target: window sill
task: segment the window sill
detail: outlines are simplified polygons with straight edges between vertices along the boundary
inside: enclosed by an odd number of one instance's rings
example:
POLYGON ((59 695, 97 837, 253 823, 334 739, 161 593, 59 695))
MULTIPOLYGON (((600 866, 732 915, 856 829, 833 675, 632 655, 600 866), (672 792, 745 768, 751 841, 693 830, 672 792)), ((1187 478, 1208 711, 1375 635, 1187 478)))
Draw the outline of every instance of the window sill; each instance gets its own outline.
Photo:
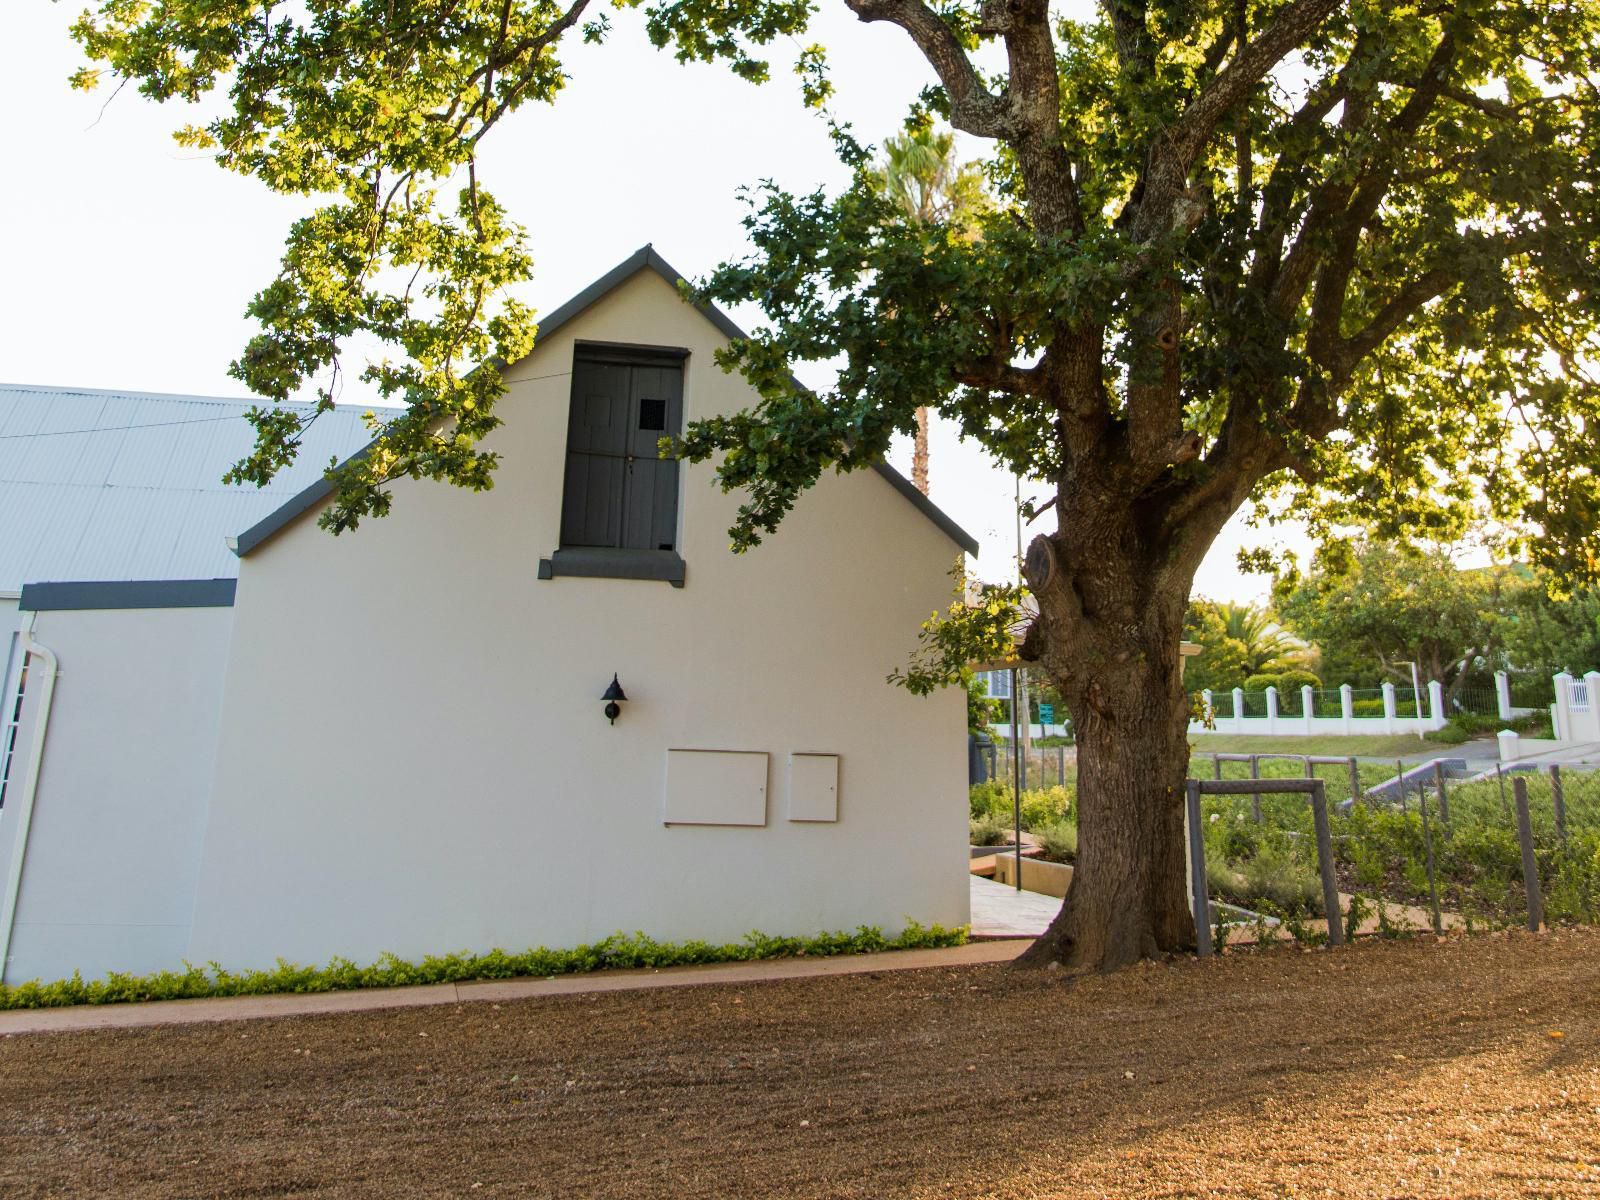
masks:
POLYGON ((679 588, 684 586, 686 567, 684 560, 674 551, 620 549, 587 547, 557 549, 549 558, 540 559, 537 578, 544 580, 563 576, 663 581, 679 588))

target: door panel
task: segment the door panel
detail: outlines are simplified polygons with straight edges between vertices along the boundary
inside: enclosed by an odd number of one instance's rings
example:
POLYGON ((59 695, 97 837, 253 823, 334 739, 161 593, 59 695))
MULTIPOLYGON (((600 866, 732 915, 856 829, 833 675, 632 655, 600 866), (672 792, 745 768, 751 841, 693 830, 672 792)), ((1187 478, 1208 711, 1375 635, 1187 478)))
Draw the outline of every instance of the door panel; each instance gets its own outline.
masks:
POLYGON ((682 367, 578 361, 574 365, 561 528, 561 545, 655 550, 676 548, 678 465, 674 458, 660 458, 659 439, 680 433, 682 421, 682 367))

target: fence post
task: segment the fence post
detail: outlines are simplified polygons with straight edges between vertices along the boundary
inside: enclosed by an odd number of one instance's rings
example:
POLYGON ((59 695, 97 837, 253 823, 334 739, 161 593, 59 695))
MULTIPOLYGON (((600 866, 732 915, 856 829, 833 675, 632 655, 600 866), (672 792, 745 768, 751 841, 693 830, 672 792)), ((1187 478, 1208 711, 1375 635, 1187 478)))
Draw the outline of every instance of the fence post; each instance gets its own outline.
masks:
POLYGON ((1347 737, 1353 733, 1353 689, 1350 684, 1346 683, 1340 686, 1341 712, 1343 723, 1343 732, 1347 737))
POLYGON ((1552 677, 1555 699, 1553 710, 1553 733, 1556 740, 1573 740, 1576 736, 1572 730, 1570 699, 1570 689, 1573 679, 1570 673, 1562 671, 1552 677))
POLYGON ((1508 819, 1513 811, 1506 797, 1503 764, 1496 764, 1496 774, 1503 810, 1508 819))
POLYGON ((1497 670, 1494 674, 1498 719, 1502 721, 1509 721, 1512 717, 1508 673, 1503 670, 1497 670))
POLYGON ((1404 815, 1408 812, 1407 789, 1403 761, 1397 758, 1396 763, 1396 783, 1399 790, 1401 811, 1404 815))
POLYGON ((1277 687, 1270 686, 1265 689, 1265 695, 1267 722, 1267 731, 1269 735, 1276 734, 1279 714, 1279 697, 1277 687))
POLYGON ((1233 711, 1235 723, 1235 732, 1241 733, 1245 732, 1244 719, 1244 693, 1242 688, 1236 686, 1232 691, 1233 711))
MULTIPOLYGON (((1254 822, 1259 825, 1263 820, 1260 792, 1252 793, 1252 810, 1254 822)), ((1260 779, 1260 768, 1259 755, 1253 753, 1250 758, 1251 779, 1260 779)), ((1269 707, 1272 700, 1269 699, 1269 707)))
POLYGON ((1313 734, 1313 721, 1315 709, 1315 690, 1309 685, 1303 685, 1301 691, 1303 724, 1304 732, 1308 735, 1313 734))
POLYGON ((1501 762, 1508 764, 1517 762, 1520 757, 1520 738, 1516 731, 1507 729, 1499 731, 1497 735, 1498 749, 1501 762))
POLYGON ((1191 904, 1195 925, 1197 955, 1202 958, 1210 956, 1213 949, 1213 942, 1207 893, 1207 879, 1201 810, 1199 782, 1191 779, 1186 782, 1186 807, 1189 843, 1191 904))
POLYGON ((1381 686, 1385 724, 1385 732, 1391 734, 1396 733, 1396 689, 1392 682, 1384 682, 1381 686))
POLYGON ((1222 761, 1219 754, 1215 753, 1212 754, 1213 764, 1213 779, 1219 781, 1223 778, 1223 770, 1222 761))
POLYGON ((1434 851, 1425 789, 1419 787, 1419 802, 1425 851, 1425 863, 1429 889, 1430 909, 1433 928, 1436 936, 1442 936, 1443 928, 1436 879, 1434 851))
POLYGON ((1205 719, 1214 729, 1215 723, 1215 709, 1212 689, 1203 689, 1202 697, 1205 719))
POLYGON ((1360 778, 1358 760, 1355 756, 1351 756, 1348 761, 1348 766, 1350 781, 1352 807, 1362 799, 1362 790, 1360 778))
POLYGON ((1428 682, 1428 688, 1430 727, 1435 730, 1444 728, 1447 722, 1442 684, 1435 679, 1428 682))
POLYGON ((1513 782, 1516 806, 1517 824, 1528 909, 1527 922, 1530 931, 1538 932, 1543 922, 1543 908, 1532 834, 1526 779, 1519 776, 1513 782))
POLYGON ((1439 815, 1441 822, 1448 825, 1450 819, 1445 776, 1442 760, 1434 759, 1434 775, 1439 807, 1439 815))
POLYGON ((1328 925, 1328 943, 1335 946, 1344 944, 1343 916, 1340 907, 1335 872, 1325 785, 1317 779, 1311 797, 1325 912, 1328 925))
POLYGON ((1552 797, 1557 833, 1564 848, 1567 842, 1566 813, 1564 798, 1564 787, 1559 764, 1550 764, 1549 771, 1552 787, 1552 797))

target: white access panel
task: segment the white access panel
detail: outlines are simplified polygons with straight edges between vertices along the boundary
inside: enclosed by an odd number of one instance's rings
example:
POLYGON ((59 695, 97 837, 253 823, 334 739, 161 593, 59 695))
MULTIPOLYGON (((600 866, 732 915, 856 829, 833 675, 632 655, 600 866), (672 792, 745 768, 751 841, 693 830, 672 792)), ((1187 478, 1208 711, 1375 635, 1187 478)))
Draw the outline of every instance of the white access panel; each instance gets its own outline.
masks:
POLYGON ((768 753, 754 752, 669 749, 663 822, 668 825, 679 824, 762 826, 766 824, 768 753))
POLYGON ((838 776, 839 756, 831 754, 791 753, 790 758, 790 775, 789 784, 790 806, 789 820, 797 822, 836 822, 838 818, 838 776))

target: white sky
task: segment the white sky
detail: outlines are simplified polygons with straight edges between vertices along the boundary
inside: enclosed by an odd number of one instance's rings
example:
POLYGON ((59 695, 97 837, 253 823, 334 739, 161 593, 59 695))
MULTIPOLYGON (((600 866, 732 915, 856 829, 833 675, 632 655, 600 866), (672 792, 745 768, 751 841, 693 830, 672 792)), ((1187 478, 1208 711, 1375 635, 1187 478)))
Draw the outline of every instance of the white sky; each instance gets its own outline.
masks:
MULTIPOLYGON (((176 106, 156 106, 128 89, 107 104, 112 89, 75 93, 65 81, 82 60, 66 31, 80 5, 11 5, 0 47, 0 126, 0 271, 0 381, 236 396, 247 393, 225 370, 253 330, 242 314, 252 294, 273 277, 286 225, 302 207, 175 145, 169 131, 195 118, 176 106)), ((755 88, 718 66, 682 66, 647 46, 634 15, 623 13, 609 45, 564 50, 572 81, 554 108, 531 105, 490 135, 479 177, 528 229, 537 269, 525 299, 547 312, 647 241, 691 278, 745 251, 737 188, 769 177, 797 191, 844 179, 818 118, 802 108, 784 54, 774 54, 774 81, 755 88)), ((898 128, 908 102, 932 75, 902 32, 883 25, 861 25, 837 3, 825 5, 812 39, 828 44, 839 94, 833 107, 874 143, 898 128)), ((1012 572, 1015 538, 1011 478, 940 422, 930 445, 932 499, 982 542, 978 574, 994 580, 1012 572)), ((1237 518, 1219 539, 1201 572, 1195 591, 1219 599, 1256 600, 1265 595, 1266 581, 1236 572, 1234 551, 1276 535, 1248 529, 1237 518)), ((890 456, 909 475, 908 444, 890 456)), ((760 323, 755 311, 732 313, 746 327, 760 323)), ((351 390, 342 399, 358 404, 367 398, 351 390)))

